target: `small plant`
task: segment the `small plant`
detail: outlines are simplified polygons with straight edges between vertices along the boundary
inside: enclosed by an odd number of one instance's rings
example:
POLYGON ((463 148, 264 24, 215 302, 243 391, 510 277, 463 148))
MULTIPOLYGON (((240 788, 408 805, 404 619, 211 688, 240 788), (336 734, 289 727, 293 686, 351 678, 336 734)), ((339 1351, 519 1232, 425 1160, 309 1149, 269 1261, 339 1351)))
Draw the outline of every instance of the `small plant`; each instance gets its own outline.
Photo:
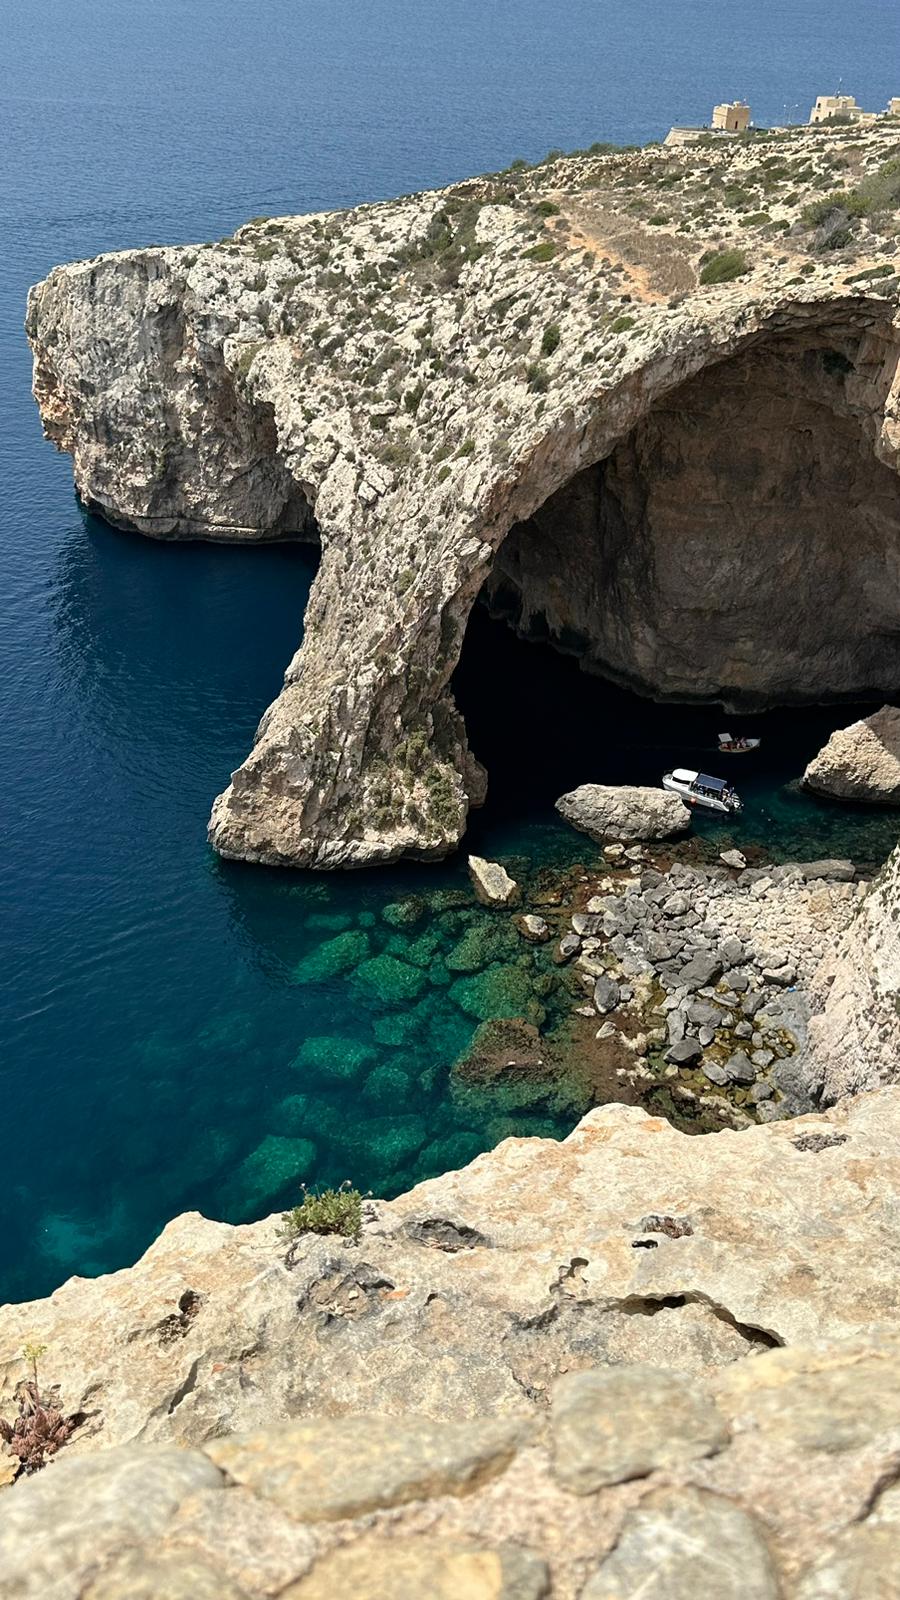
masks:
POLYGON ((540 200, 533 208, 536 215, 542 217, 547 217, 559 215, 560 211, 559 205, 548 200, 540 200))
POLYGON ((549 376, 544 367, 537 363, 532 363, 527 367, 526 374, 529 389, 535 393, 545 393, 549 387, 549 376))
POLYGON ((548 239, 522 252, 523 259, 532 260, 541 263, 549 262, 556 255, 556 247, 553 241, 548 239))
POLYGON ((23 1345, 22 1354, 31 1369, 31 1378, 20 1383, 16 1391, 18 1414, 13 1424, 0 1417, 0 1438, 8 1447, 10 1456, 18 1457, 19 1465, 14 1472, 30 1474, 44 1467, 47 1457, 54 1454, 66 1443, 81 1419, 77 1416, 63 1417, 56 1388, 43 1398, 39 1386, 38 1363, 47 1351, 47 1345, 30 1342, 23 1345))
POLYGON ((724 250, 711 258, 701 270, 699 280, 701 284, 718 284, 732 281, 750 272, 750 265, 743 251, 739 249, 724 250))
POLYGON ((292 1242, 305 1233, 316 1233, 322 1235, 341 1235, 357 1241, 361 1232, 363 1195, 346 1180, 336 1189, 328 1188, 317 1194, 308 1192, 306 1185, 301 1185, 303 1201, 283 1215, 280 1236, 292 1242))
POLYGON ((610 325, 610 331, 615 334, 626 331, 634 327, 636 323, 635 317, 625 314, 614 319, 610 325))
POLYGON ((559 346, 561 339, 560 325, 556 323, 550 323, 544 329, 541 344, 541 355, 545 357, 551 356, 559 346))

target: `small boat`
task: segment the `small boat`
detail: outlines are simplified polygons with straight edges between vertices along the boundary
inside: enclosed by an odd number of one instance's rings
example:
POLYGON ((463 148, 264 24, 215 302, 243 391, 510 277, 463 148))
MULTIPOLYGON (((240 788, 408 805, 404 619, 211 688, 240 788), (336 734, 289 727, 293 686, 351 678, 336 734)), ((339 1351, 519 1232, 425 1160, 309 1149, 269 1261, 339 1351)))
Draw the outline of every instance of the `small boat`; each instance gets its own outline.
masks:
POLYGON ((663 775, 662 785, 666 790, 679 794, 686 804, 692 807, 701 807, 725 814, 739 813, 743 809, 741 800, 733 789, 724 780, 689 769, 677 768, 663 775))
POLYGON ((758 749, 761 743, 761 738, 732 737, 730 733, 725 732, 718 735, 718 749, 720 753, 746 753, 758 749))

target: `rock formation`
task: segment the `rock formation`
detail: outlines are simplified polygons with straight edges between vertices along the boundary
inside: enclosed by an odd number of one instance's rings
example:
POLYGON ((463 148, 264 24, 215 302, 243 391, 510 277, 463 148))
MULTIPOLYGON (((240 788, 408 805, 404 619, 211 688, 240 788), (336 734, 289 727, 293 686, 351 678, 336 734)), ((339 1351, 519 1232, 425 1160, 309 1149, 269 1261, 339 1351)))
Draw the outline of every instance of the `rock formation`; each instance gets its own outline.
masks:
POLYGON ((810 1025, 808 1053, 803 1067, 808 1089, 821 1102, 828 1105, 847 1095, 900 1079, 900 865, 896 850, 869 888, 860 910, 836 950, 828 954, 811 985, 813 1004, 820 1006, 810 1025))
POLYGON ((26 1338, 47 1342, 44 1365, 82 1425, 45 1471, 0 1491, 0 1572, 21 1600, 130 1600, 137 1595, 237 1600, 276 1593, 300 1600, 351 1593, 361 1599, 631 1596, 636 1576, 662 1563, 672 1595, 771 1599, 857 1593, 851 1575, 896 1572, 900 1526, 896 1488, 899 1415, 895 1214, 900 1203, 900 1089, 883 1089, 812 1117, 696 1140, 637 1110, 615 1106, 592 1111, 566 1141, 510 1140, 465 1168, 369 1208, 359 1243, 307 1235, 286 1256, 273 1219, 237 1229, 189 1215, 175 1220, 135 1267, 97 1280, 73 1279, 47 1300, 0 1311, 0 1414, 9 1411, 26 1338))
POLYGON ((391 1202, 369 1202, 360 1243, 306 1235, 287 1266, 275 1219, 236 1228, 188 1214, 172 1221, 136 1266, 100 1279, 71 1279, 49 1298, 0 1310, 0 1414, 11 1414, 15 1386, 26 1373, 20 1347, 31 1339, 46 1344, 45 1377, 59 1384, 64 1410, 86 1418, 64 1451, 67 1457, 134 1441, 198 1445, 226 1433, 305 1416, 409 1412, 441 1420, 516 1413, 541 1405, 557 1376, 582 1366, 644 1361, 695 1374, 776 1345, 850 1337, 872 1322, 897 1320, 900 1286, 894 1269, 896 1208, 900 1200, 900 1089, 881 1089, 819 1115, 695 1138, 636 1108, 614 1105, 593 1109, 565 1141, 508 1140, 461 1170, 429 1181, 391 1202))
POLYGON ((833 733, 823 748, 805 769, 803 782, 809 789, 836 799, 873 804, 900 806, 900 708, 887 705, 877 712, 833 733))
POLYGON ((248 757, 214 805, 209 837, 221 853, 257 861, 334 867, 447 852, 484 793, 485 773, 469 752, 450 682, 478 594, 516 628, 650 694, 749 705, 858 692, 894 694, 900 684, 900 600, 891 581, 900 527, 896 238, 872 214, 848 223, 845 248, 819 250, 824 235, 802 213, 841 163, 848 185, 867 182, 895 148, 890 128, 853 128, 744 141, 569 158, 347 213, 252 222, 219 245, 124 252, 56 270, 31 292, 28 316, 38 400, 48 436, 71 454, 82 501, 117 524, 162 537, 319 537, 323 551, 299 649, 248 757))
POLYGON ((678 795, 657 789, 625 785, 618 786, 586 784, 560 797, 555 806, 565 820, 597 842, 608 840, 661 840, 681 833, 690 827, 691 813, 678 795))

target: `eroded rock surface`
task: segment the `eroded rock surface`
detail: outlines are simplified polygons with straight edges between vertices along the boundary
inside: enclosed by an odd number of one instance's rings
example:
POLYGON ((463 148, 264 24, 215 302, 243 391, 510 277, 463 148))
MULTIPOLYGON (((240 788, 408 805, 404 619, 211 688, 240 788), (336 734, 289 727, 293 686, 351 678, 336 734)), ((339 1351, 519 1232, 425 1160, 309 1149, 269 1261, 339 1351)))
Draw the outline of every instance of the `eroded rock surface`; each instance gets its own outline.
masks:
POLYGON ((609 840, 660 840, 682 833, 690 827, 690 811, 679 796, 663 790, 639 786, 586 784, 558 798, 556 808, 565 820, 597 842, 609 840))
POLYGON ((878 712, 833 733, 823 748, 806 768, 803 781, 810 789, 837 799, 873 804, 900 805, 900 707, 885 705, 878 712))
POLYGON ((810 987, 816 1012, 810 1025, 809 1050, 803 1067, 808 1088, 825 1104, 883 1083, 897 1082, 900 1077, 900 850, 896 850, 869 887, 858 912, 838 946, 825 958, 810 987))
POLYGON ((894 1329, 874 1326, 853 1337, 749 1356, 720 1371, 689 1378, 651 1367, 586 1370, 561 1381, 547 1406, 522 1421, 423 1422, 411 1412, 390 1422, 376 1415, 272 1425, 194 1448, 132 1442, 88 1458, 72 1455, 1 1493, 0 1568, 4 1592, 23 1600, 256 1600, 275 1595, 304 1600, 626 1600, 655 1591, 671 1600, 822 1600, 894 1596, 900 1553, 898 1338, 894 1329), (610 1405, 593 1403, 602 1390, 610 1405))
POLYGON ((59 1384, 64 1410, 86 1416, 65 1450, 66 1457, 136 1440, 193 1444, 282 1419, 409 1411, 443 1421, 526 1413, 543 1405, 556 1377, 582 1367, 643 1361, 693 1374, 776 1344, 847 1335, 899 1312, 895 1218, 900 1196, 900 1089, 883 1089, 820 1115, 694 1139, 636 1108, 608 1106, 591 1111, 565 1141, 509 1140, 462 1170, 430 1181, 389 1203, 372 1203, 358 1244, 306 1235, 286 1266, 275 1219, 235 1228, 188 1214, 174 1220, 135 1267, 96 1280, 72 1279, 47 1300, 6 1307, 0 1313, 0 1412, 11 1415, 15 1385, 26 1374, 20 1348, 31 1339, 46 1344, 44 1380, 59 1384), (192 1315, 178 1317, 188 1296, 192 1315))
POLYGON ((484 794, 485 773, 471 755, 449 683, 478 593, 517 628, 647 692, 744 703, 898 689, 900 603, 892 581, 899 528, 896 238, 872 215, 848 222, 846 248, 819 252, 820 235, 801 215, 839 166, 851 188, 894 153, 895 133, 881 128, 796 132, 779 140, 573 158, 343 214, 255 221, 216 246, 124 252, 56 270, 32 291, 27 321, 45 431, 71 455, 82 499, 115 523, 165 537, 320 537, 323 557, 307 610, 304 638, 248 757, 214 805, 209 834, 219 852, 256 861, 334 867, 447 853, 484 794), (711 235, 740 253, 733 282, 703 283, 711 235))

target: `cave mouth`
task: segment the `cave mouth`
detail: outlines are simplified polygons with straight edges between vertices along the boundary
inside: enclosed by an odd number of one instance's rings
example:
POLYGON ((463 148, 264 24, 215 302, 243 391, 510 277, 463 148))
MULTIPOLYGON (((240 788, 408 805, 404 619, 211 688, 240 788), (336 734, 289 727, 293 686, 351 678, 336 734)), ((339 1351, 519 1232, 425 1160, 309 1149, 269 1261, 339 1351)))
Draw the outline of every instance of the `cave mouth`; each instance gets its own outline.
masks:
POLYGON ((703 371, 655 402, 606 458, 578 472, 503 540, 479 599, 524 639, 548 644, 592 671, 657 700, 716 704, 733 713, 777 705, 891 697, 900 689, 900 477, 874 456, 874 430, 882 406, 869 365, 860 363, 863 338, 870 364, 873 337, 849 326, 766 337, 703 371))

